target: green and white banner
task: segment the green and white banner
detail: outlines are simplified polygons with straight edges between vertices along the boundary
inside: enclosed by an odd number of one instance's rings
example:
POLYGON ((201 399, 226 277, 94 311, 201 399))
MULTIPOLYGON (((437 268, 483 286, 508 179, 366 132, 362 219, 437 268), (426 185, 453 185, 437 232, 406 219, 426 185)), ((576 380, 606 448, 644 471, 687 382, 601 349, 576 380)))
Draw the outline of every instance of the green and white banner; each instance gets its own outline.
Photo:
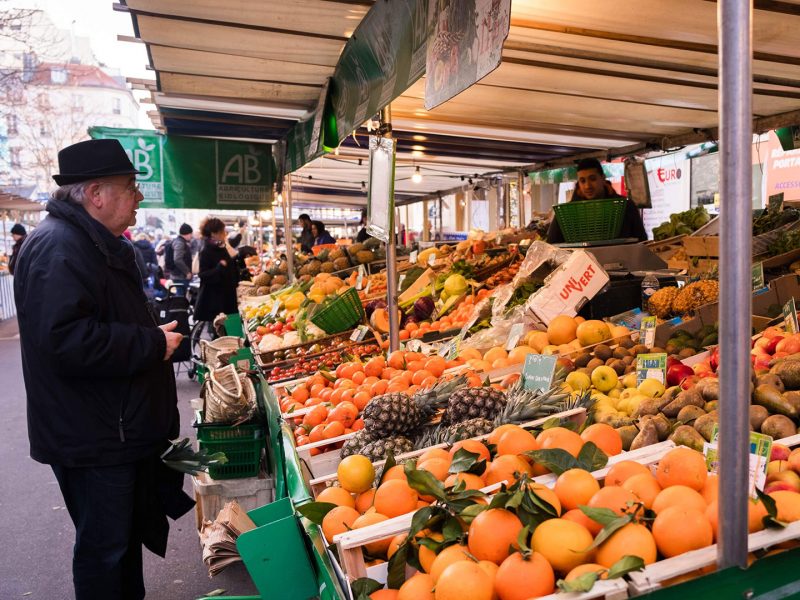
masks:
POLYGON ((145 208, 182 208, 258 210, 271 207, 274 172, 271 145, 233 141, 161 135, 153 131, 145 130, 93 127, 88 131, 92 138, 119 140, 137 170, 145 172, 136 177, 145 198, 141 205, 145 208))

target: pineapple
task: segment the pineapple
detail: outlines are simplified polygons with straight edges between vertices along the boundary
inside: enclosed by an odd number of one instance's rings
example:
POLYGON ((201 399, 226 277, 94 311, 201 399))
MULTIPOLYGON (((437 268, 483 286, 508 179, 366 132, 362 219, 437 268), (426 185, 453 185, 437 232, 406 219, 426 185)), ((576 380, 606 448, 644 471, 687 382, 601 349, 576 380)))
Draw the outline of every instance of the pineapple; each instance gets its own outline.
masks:
POLYGON ((448 405, 442 420, 442 424, 453 424, 480 417, 490 420, 494 419, 503 409, 506 405, 507 400, 505 392, 494 388, 486 386, 487 387, 469 387, 457 391, 448 398, 448 405))
POLYGON ((677 295, 672 304, 673 310, 676 314, 685 314, 694 312, 701 306, 705 304, 718 301, 719 295, 719 285, 717 281, 708 279, 694 282, 685 286, 677 295))
POLYGON ((358 430, 353 437, 345 441, 340 453, 341 459, 354 454, 358 454, 362 453, 362 449, 369 444, 375 441, 375 438, 371 437, 366 429, 358 430))
POLYGON ((673 303, 679 292, 678 287, 665 287, 653 293, 648 302, 648 309, 651 314, 662 319, 667 319, 672 315, 673 309, 673 303))
POLYGON ((370 461, 374 462, 382 460, 386 458, 389 451, 391 450, 394 456, 397 456, 414 450, 414 443, 409 439, 403 436, 393 436, 391 437, 378 439, 371 442, 364 446, 359 453, 367 457, 370 461))
POLYGON ((429 421, 437 409, 444 406, 449 396, 457 389, 465 384, 466 380, 465 376, 460 376, 450 381, 439 382, 432 388, 420 391, 412 397, 404 393, 394 393, 386 394, 373 398, 364 409, 363 414, 365 428, 373 438, 380 438, 411 433, 429 421))

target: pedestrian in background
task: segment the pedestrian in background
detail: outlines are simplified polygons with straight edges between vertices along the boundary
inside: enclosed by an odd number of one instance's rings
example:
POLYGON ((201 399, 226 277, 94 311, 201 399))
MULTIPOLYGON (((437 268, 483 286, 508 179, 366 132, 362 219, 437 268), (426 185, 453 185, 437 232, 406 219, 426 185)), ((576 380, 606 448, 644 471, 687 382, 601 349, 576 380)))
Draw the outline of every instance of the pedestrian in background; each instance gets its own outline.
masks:
POLYGON ((14 244, 12 248, 12 252, 8 264, 9 274, 14 275, 17 259, 22 246, 27 236, 27 232, 22 224, 16 223, 11 229, 11 233, 14 244))
POLYGON ((232 314, 237 312, 237 300, 236 293, 239 277, 234 258, 229 251, 226 242, 226 230, 225 225, 219 218, 208 218, 201 224, 200 231, 203 237, 203 246, 199 255, 199 268, 200 288, 194 312, 195 320, 212 322, 219 313, 232 314))
POLYGON ((314 246, 326 244, 334 244, 335 240, 331 234, 326 230, 324 224, 320 221, 312 221, 311 230, 314 237, 314 246))
MULTIPOLYGON (((193 277, 192 264, 192 253, 191 246, 193 230, 190 225, 183 223, 179 229, 179 235, 171 242, 172 248, 172 261, 167 267, 169 271, 168 275, 174 283, 183 289, 184 294, 193 277)), ((168 248, 165 252, 165 263, 169 262, 168 248)))
POLYGON ((181 341, 174 322, 159 327, 143 293, 132 246, 121 236, 136 221, 136 210, 143 197, 135 183, 136 172, 118 140, 89 140, 62 149, 58 154, 59 174, 53 176, 59 186, 46 206, 48 215, 23 244, 17 263, 14 287, 20 334, 31 458, 51 466, 76 530, 72 570, 76 600, 107 598, 138 600, 145 597, 141 545, 164 557, 169 527, 166 516, 176 519, 190 510, 194 503, 182 491, 183 475, 164 466, 159 456, 180 433, 174 373, 169 359, 181 341))
POLYGON ((314 244, 314 236, 312 232, 312 222, 309 215, 304 213, 298 217, 298 222, 302 229, 301 233, 299 237, 299 242, 301 247, 301 251, 308 254, 312 253, 312 248, 314 244))

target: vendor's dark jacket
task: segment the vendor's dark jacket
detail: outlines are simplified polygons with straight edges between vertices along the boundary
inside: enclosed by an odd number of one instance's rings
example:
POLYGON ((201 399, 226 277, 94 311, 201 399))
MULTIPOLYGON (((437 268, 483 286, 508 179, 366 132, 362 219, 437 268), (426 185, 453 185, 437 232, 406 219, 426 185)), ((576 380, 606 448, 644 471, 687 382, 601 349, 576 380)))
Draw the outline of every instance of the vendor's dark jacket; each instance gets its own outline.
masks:
MULTIPOLYGON (((639 210, 630 199, 626 203, 622 227, 618 238, 635 238, 641 241, 647 240, 647 235, 639 210)), ((565 242, 563 234, 555 216, 554 216, 548 231, 547 240, 548 243, 561 243, 565 242)), ((586 200, 578 192, 577 187, 570 202, 582 201, 586 200)), ((614 191, 606 196, 606 198, 623 198, 614 191)))
POLYGON ((301 251, 305 252, 310 254, 314 245, 315 240, 312 232, 310 226, 307 228, 303 228, 299 237, 299 242, 301 246, 301 251))
POLYGON ((235 257, 231 257, 224 246, 219 246, 212 240, 206 238, 199 255, 199 275, 201 284, 194 312, 195 319, 201 321, 211 321, 220 313, 231 314, 237 312, 237 306, 236 289, 238 284, 239 276, 235 261, 235 257), (222 260, 226 262, 226 267, 221 264, 222 260))
POLYGON ((16 265, 16 263, 23 244, 27 238, 27 235, 22 237, 15 242, 12 248, 12 252, 8 264, 8 269, 10 274, 14 276, 16 265))
POLYGON ((47 206, 48 216, 27 239, 19 256, 14 284, 21 343, 23 373, 27 395, 28 428, 32 458, 40 462, 70 467, 124 464, 151 457, 179 434, 179 419, 174 376, 171 363, 163 360, 167 343, 146 301, 131 245, 113 235, 81 207, 64 201, 51 200, 47 206))

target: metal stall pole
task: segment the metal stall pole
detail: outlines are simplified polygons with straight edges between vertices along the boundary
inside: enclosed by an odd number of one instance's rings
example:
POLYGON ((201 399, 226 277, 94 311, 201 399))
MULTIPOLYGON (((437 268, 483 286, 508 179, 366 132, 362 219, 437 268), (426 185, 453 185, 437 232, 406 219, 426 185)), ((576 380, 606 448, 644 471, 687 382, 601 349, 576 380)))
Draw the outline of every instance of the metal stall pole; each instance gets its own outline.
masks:
POLYGON ((284 196, 282 203, 284 219, 284 238, 286 247, 287 267, 287 275, 289 283, 294 282, 294 253, 292 227, 292 188, 291 175, 286 175, 286 182, 284 188, 284 196))
POLYGON ((525 181, 525 176, 523 171, 518 171, 517 191, 517 206, 519 225, 520 228, 525 228, 527 224, 525 217, 524 195, 525 181))
POLYGON ((721 0, 718 4, 719 55, 720 71, 719 96, 720 118, 720 220, 720 361, 723 373, 720 378, 719 497, 719 531, 718 562, 721 569, 736 566, 743 568, 747 566, 749 416, 751 363, 750 356, 751 305, 752 208, 751 190, 752 100, 752 1, 721 0))
POLYGON ((274 203, 271 210, 272 214, 272 218, 273 238, 273 246, 277 252, 277 224, 276 213, 274 203))
POLYGON ((439 240, 443 242, 443 200, 440 194, 438 200, 438 226, 439 240))
MULTIPOLYGON (((398 297, 398 282, 396 252, 396 231, 395 212, 392 208, 394 204, 392 197, 388 218, 388 227, 389 233, 386 248, 387 294, 389 317, 389 348, 392 352, 399 349, 399 332, 398 297)), ((390 140, 392 136, 391 115, 391 106, 388 105, 381 110, 381 136, 390 140)))

